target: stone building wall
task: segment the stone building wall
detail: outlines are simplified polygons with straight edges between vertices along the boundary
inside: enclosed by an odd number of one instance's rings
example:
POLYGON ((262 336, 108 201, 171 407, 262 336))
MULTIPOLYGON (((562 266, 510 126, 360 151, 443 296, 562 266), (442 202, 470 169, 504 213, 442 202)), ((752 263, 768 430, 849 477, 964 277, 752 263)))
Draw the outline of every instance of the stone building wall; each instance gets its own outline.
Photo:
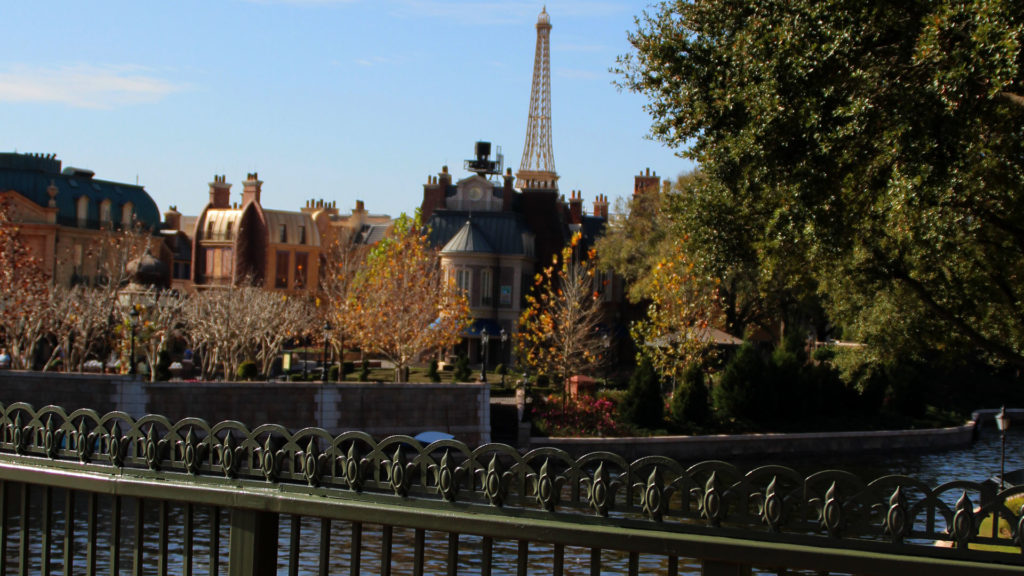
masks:
POLYGON ((102 413, 121 409, 134 417, 158 413, 174 421, 187 417, 199 417, 211 424, 225 420, 237 420, 251 428, 266 423, 280 424, 294 430, 309 426, 323 427, 332 433, 354 430, 364 431, 379 439, 394 434, 415 434, 429 430, 445 432, 472 446, 490 442, 489 386, 473 384, 315 383, 275 382, 146 382, 123 376, 43 373, 38 372, 0 371, 0 404, 26 402, 37 408, 52 404, 60 406, 69 412, 79 408, 91 408, 102 413))

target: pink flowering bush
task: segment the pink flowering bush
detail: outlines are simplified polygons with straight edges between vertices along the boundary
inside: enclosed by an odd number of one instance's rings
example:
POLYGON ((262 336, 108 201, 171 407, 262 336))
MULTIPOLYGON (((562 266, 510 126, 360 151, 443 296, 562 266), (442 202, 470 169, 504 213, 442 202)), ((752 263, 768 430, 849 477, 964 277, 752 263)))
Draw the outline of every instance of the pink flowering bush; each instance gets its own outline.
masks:
POLYGON ((534 419, 540 429, 553 437, 594 436, 613 436, 629 434, 629 427, 615 421, 616 405, 608 398, 597 398, 590 396, 580 396, 563 400, 561 396, 550 395, 534 408, 534 419))

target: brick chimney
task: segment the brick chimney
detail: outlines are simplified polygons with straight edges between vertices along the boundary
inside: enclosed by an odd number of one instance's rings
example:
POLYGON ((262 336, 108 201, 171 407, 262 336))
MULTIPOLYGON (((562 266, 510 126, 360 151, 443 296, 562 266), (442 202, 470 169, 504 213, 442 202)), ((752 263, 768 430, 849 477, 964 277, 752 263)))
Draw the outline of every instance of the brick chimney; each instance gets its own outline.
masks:
POLYGON ((230 194, 231 184, 226 183, 226 175, 215 175, 213 182, 209 183, 210 197, 209 202, 212 208, 223 209, 229 208, 230 204, 230 194))
POLYGON ((172 205, 164 214, 165 230, 180 231, 181 227, 181 214, 177 211, 176 206, 172 205))
POLYGON ((608 219, 609 205, 607 195, 599 194, 596 198, 593 204, 593 212, 594 216, 607 220, 608 219))
POLYGON ((660 188, 660 178, 656 174, 651 172, 650 168, 647 168, 646 171, 635 177, 634 191, 634 195, 638 195, 645 192, 650 192, 657 193, 660 188))
POLYGON ((244 189, 243 188, 242 205, 243 207, 251 202, 260 203, 260 199, 261 187, 263 182, 258 179, 258 173, 254 172, 249 174, 243 183, 244 189))
POLYGON ((582 205, 583 203, 581 191, 571 191, 571 195, 569 203, 570 211, 570 223, 578 225, 582 223, 582 205))
POLYGON ((442 167, 442 172, 435 177, 429 176, 426 184, 424 184, 424 194, 421 206, 421 217, 423 222, 427 222, 435 210, 441 209, 445 208, 445 202, 447 189, 451 182, 451 176, 446 165, 442 167))

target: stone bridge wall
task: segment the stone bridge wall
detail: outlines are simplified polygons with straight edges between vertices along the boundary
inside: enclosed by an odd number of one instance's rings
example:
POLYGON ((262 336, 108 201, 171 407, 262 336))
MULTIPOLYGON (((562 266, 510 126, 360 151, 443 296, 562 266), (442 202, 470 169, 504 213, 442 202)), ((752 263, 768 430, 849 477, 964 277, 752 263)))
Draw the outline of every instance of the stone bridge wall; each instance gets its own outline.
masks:
POLYGON ((266 423, 280 424, 292 429, 317 425, 334 433, 350 430, 361 430, 379 439, 392 434, 415 434, 428 430, 447 432, 471 446, 490 442, 489 386, 474 384, 316 383, 284 382, 146 382, 126 376, 0 371, 0 403, 28 402, 38 409, 52 403, 69 411, 80 408, 91 408, 102 413, 121 409, 136 418, 148 414, 161 414, 173 421, 186 417, 199 417, 212 424, 224 420, 237 420, 251 427, 266 423))

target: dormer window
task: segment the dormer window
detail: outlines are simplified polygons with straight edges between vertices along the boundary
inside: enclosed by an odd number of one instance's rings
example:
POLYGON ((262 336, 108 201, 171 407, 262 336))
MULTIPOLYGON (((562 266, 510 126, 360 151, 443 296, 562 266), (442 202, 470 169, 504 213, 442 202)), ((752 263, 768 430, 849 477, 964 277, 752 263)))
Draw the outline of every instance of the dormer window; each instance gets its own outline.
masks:
POLYGON ((132 225, 133 219, 133 211, 134 207, 131 202, 127 202, 121 206, 121 222, 123 226, 127 228, 132 225))
POLYGON ((76 202, 76 218, 79 227, 86 227, 88 220, 88 214, 89 198, 86 196, 80 196, 76 202))
POLYGON ((307 241, 306 236, 306 226, 300 224, 299 229, 299 243, 302 244, 306 244, 307 241))
POLYGON ((287 243, 287 224, 281 224, 279 228, 279 243, 287 243))
POLYGON ((232 240, 233 234, 233 222, 226 222, 225 233, 225 240, 232 240))
POLYGON ((214 233, 214 222, 212 221, 208 221, 207 226, 206 235, 206 239, 210 240, 213 239, 214 233))
POLYGON ((101 225, 109 224, 111 221, 111 202, 109 199, 105 199, 100 203, 99 210, 99 216, 101 225))

